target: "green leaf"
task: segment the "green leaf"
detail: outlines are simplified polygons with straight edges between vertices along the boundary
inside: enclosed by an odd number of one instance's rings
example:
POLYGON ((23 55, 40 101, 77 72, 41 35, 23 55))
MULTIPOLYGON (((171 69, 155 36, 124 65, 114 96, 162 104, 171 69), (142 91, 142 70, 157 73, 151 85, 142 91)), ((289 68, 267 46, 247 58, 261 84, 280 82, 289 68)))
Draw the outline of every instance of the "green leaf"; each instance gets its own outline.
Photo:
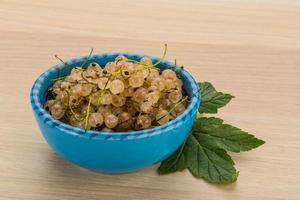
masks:
POLYGON ((247 151, 258 147, 265 143, 264 141, 256 138, 255 136, 243 131, 240 129, 233 126, 227 124, 223 124, 223 120, 216 118, 212 117, 208 118, 204 117, 196 121, 193 128, 193 134, 197 139, 201 140, 201 143, 214 148, 219 148, 230 151, 235 152, 247 151))
POLYGON ((158 167, 158 172, 160 175, 173 173, 173 172, 185 170, 184 169, 187 167, 184 152, 185 142, 177 151, 168 158, 162 162, 159 168, 158 167))
POLYGON ((238 173, 234 167, 234 164, 229 155, 224 150, 220 149, 215 149, 208 146, 204 146, 201 141, 192 134, 191 134, 188 139, 186 143, 187 148, 186 153, 186 158, 189 170, 195 177, 199 178, 201 177, 210 182, 215 183, 230 183, 236 181, 238 173))
POLYGON ((202 113, 217 113, 218 109, 226 105, 233 97, 232 95, 216 91, 216 90, 211 83, 207 82, 202 82, 204 83, 198 83, 201 93, 201 104, 199 108, 199 112, 202 113))

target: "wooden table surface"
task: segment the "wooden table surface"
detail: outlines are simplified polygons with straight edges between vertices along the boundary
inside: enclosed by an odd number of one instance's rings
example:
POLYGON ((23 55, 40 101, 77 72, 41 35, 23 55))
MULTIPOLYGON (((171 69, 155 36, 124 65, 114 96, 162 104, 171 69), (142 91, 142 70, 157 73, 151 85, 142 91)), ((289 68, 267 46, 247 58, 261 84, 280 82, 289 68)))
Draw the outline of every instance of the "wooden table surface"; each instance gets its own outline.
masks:
POLYGON ((102 0, 69 1, 55 0, 40 1, 36 0, 0 0, 0 112, 0 199, 36 200, 47 199, 51 200, 104 199, 155 199, 159 200, 208 199, 212 200, 223 199, 237 200, 262 199, 266 200, 283 199, 293 200, 300 199, 300 50, 300 3, 296 1, 272 0, 258 1, 178 0, 174 1, 160 0, 134 0, 130 1, 102 0), (32 84, 38 75, 58 62, 52 55, 57 54, 65 60, 79 55, 87 55, 92 46, 97 53, 117 51, 139 53, 160 56, 164 43, 168 43, 169 47, 167 59, 176 59, 200 81, 206 80, 213 82, 218 89, 232 94, 237 97, 218 114, 229 123, 254 133, 259 137, 267 141, 265 145, 253 151, 239 154, 233 154, 240 176, 236 183, 228 185, 213 185, 192 177, 187 171, 166 176, 157 176, 156 166, 134 173, 119 175, 111 175, 92 172, 73 165, 56 155, 49 147, 41 135, 33 116, 29 101, 29 92, 32 84))

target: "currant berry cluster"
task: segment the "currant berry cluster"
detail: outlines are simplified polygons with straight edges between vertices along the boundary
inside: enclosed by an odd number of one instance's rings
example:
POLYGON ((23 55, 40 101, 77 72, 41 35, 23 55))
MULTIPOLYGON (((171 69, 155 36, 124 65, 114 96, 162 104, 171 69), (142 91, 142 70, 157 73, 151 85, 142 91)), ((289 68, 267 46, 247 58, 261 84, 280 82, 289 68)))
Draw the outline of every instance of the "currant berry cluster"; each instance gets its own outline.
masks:
POLYGON ((120 55, 112 62, 108 62, 103 70, 98 63, 90 63, 86 69, 80 67, 76 67, 72 69, 69 75, 56 79, 53 85, 48 92, 52 98, 48 98, 44 106, 47 111, 56 119, 58 119, 73 126, 88 130, 111 131, 122 131, 141 130, 164 124, 180 115, 185 109, 187 105, 187 97, 183 97, 182 81, 172 69, 161 70, 154 65, 149 57, 144 57, 139 61, 132 60, 120 55))

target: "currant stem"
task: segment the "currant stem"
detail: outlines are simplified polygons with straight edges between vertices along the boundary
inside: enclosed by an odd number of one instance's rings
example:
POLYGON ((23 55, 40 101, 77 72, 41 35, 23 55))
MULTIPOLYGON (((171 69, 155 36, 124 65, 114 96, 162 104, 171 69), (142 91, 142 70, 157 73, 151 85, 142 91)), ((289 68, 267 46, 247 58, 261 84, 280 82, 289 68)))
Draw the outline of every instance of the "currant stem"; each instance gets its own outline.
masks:
POLYGON ((88 56, 85 61, 85 63, 84 61, 80 67, 82 68, 86 63, 87 63, 91 56, 93 52, 93 48, 92 47, 88 56))
POLYGON ((89 100, 89 101, 87 109, 87 113, 85 119, 85 130, 87 130, 88 125, 88 121, 90 113, 91 97, 89 100))

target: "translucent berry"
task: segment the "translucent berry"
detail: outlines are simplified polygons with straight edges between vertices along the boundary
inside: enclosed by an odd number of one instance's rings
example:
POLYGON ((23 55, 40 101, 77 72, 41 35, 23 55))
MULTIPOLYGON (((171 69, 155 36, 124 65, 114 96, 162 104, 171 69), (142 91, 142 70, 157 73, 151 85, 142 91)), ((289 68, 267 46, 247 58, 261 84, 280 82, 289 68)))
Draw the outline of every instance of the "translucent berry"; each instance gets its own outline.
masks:
POLYGON ((141 58, 140 62, 145 65, 152 65, 152 60, 148 57, 144 57, 142 58, 141 58))
POLYGON ((160 92, 154 91, 149 93, 148 93, 146 97, 146 100, 151 103, 152 103, 152 105, 158 102, 158 101, 160 97, 160 92))
POLYGON ((174 81, 170 79, 166 79, 165 82, 165 89, 168 90, 174 89, 176 86, 176 82, 174 82, 174 81))
MULTIPOLYGON (((149 73, 149 69, 140 69, 135 73, 137 74, 142 77, 143 77, 144 80, 147 78, 150 72, 149 73)), ((142 65, 141 67, 143 67, 142 65)))
POLYGON ((151 82, 152 80, 159 77, 159 70, 155 68, 151 68, 147 71, 149 71, 149 74, 147 78, 147 81, 151 82))
POLYGON ((91 104, 95 106, 98 106, 99 102, 98 102, 100 95, 101 92, 99 91, 97 92, 95 92, 89 96, 89 99, 91 99, 91 104))
POLYGON ((174 108, 173 112, 171 113, 173 116, 177 116, 183 113, 185 110, 186 109, 184 105, 182 104, 180 104, 175 107, 174 108))
POLYGON ((58 102, 54 104, 53 104, 50 109, 50 112, 53 117, 53 118, 57 119, 61 119, 64 115, 66 110, 63 104, 59 102, 58 102))
POLYGON ((132 97, 134 93, 134 88, 133 87, 129 87, 125 89, 123 93, 124 96, 127 97, 132 97))
POLYGON ((124 110, 123 106, 119 107, 116 107, 112 106, 111 111, 111 113, 117 116, 124 111, 124 110))
POLYGON ((91 113, 89 117, 89 121, 88 122, 91 127, 95 127, 100 126, 103 124, 103 115, 100 113, 91 113))
POLYGON ((166 69, 162 71, 162 76, 164 79, 168 79, 175 80, 177 79, 177 75, 176 74, 173 70, 169 69, 166 69))
POLYGON ((44 106, 45 110, 50 111, 51 107, 56 103, 56 101, 52 99, 53 100, 50 100, 46 101, 44 106))
POLYGON ((71 106, 75 106, 79 104, 79 98, 76 96, 71 95, 70 97, 69 95, 69 105, 71 106))
POLYGON ((110 114, 106 116, 105 116, 104 120, 106 127, 111 128, 113 128, 117 126, 118 122, 118 117, 114 116, 116 115, 110 114))
POLYGON ((99 73, 103 72, 102 71, 102 70, 101 66, 97 63, 93 62, 95 63, 90 63, 87 68, 87 70, 92 70, 96 72, 96 74, 99 73))
POLYGON ((110 87, 111 81, 108 79, 110 78, 104 77, 100 78, 98 80, 98 85, 99 89, 104 90, 105 89, 109 89, 110 87))
POLYGON ((153 86, 148 87, 147 90, 148 93, 155 92, 161 93, 160 92, 160 91, 157 87, 152 85, 153 86))
POLYGON ((105 117, 110 114, 112 114, 112 107, 109 105, 102 105, 98 108, 97 112, 101 113, 104 117, 105 117))
POLYGON ((120 55, 121 56, 117 56, 115 59, 116 62, 125 61, 126 63, 128 59, 124 56, 120 55))
POLYGON ((151 127, 151 123, 152 121, 150 116, 148 115, 140 115, 137 117, 136 124, 136 129, 138 130, 145 129, 151 127))
POLYGON ((68 105, 68 100, 69 96, 67 92, 65 91, 61 91, 61 92, 57 94, 56 99, 57 100, 61 102, 65 105, 68 105))
POLYGON ((158 78, 154 78, 151 82, 151 85, 155 86, 161 91, 165 89, 165 83, 164 79, 160 78, 162 77, 156 77, 158 78))
POLYGON ((120 107, 124 105, 126 101, 126 98, 122 95, 116 95, 112 94, 112 105, 116 107, 120 107))
POLYGON ((139 104, 134 101, 127 101, 126 104, 126 110, 129 114, 130 113, 131 116, 136 116, 139 112, 140 111, 139 104))
POLYGON ((170 116, 168 111, 166 110, 159 110, 156 116, 157 123, 161 125, 166 123, 170 120, 170 116))
POLYGON ((83 117, 80 113, 77 113, 70 115, 68 119, 69 119, 69 123, 74 126, 76 126, 76 125, 79 121, 83 121, 84 117, 84 115, 83 117))
POLYGON ((159 108, 167 110, 169 110, 173 104, 169 99, 165 98, 166 99, 163 99, 160 101, 159 108))
POLYGON ((119 66, 117 66, 115 62, 108 62, 105 66, 104 71, 105 69, 108 73, 112 73, 115 72, 119 70, 119 66))
POLYGON ((147 89, 146 89, 142 87, 138 88, 134 93, 132 99, 135 101, 140 103, 144 101, 147 95, 147 89))
POLYGON ((125 79, 129 78, 130 76, 130 71, 126 69, 122 69, 121 72, 122 77, 125 79))
POLYGON ((101 104, 106 105, 110 105, 112 102, 112 97, 111 93, 107 92, 105 92, 101 94, 100 97, 100 101, 99 99, 100 103, 101 104))
POLYGON ((60 88, 63 90, 70 89, 72 84, 71 83, 66 81, 62 81, 60 85, 60 88))
POLYGON ((118 79, 114 80, 113 80, 110 85, 110 89, 111 93, 115 94, 119 94, 123 92, 125 88, 123 81, 122 81, 118 79))
POLYGON ((178 90, 175 90, 171 91, 168 95, 168 99, 173 103, 177 103, 182 97, 182 92, 178 90))
POLYGON ((85 105, 83 106, 82 106, 81 110, 81 114, 82 116, 86 116, 87 114, 88 109, 90 114, 91 113, 95 112, 95 110, 94 106, 90 105, 91 106, 85 105))
POLYGON ((145 113, 151 113, 153 110, 153 103, 152 103, 148 101, 144 101, 146 102, 142 102, 140 105, 140 110, 145 113))
POLYGON ((141 87, 143 85, 144 81, 143 75, 141 74, 136 74, 132 75, 131 77, 129 77, 128 81, 129 79, 129 85, 134 88, 141 87))
POLYGON ((74 126, 82 129, 90 129, 90 125, 89 127, 88 123, 86 128, 85 121, 83 120, 81 121, 79 121, 75 122, 74 126))
POLYGON ((83 69, 79 67, 76 67, 72 69, 71 72, 70 77, 73 81, 77 81, 82 80, 82 75, 83 69))
POLYGON ((133 120, 130 114, 131 113, 125 112, 123 112, 119 114, 118 117, 119 121, 118 122, 118 129, 123 130, 125 130, 131 127, 133 120))

